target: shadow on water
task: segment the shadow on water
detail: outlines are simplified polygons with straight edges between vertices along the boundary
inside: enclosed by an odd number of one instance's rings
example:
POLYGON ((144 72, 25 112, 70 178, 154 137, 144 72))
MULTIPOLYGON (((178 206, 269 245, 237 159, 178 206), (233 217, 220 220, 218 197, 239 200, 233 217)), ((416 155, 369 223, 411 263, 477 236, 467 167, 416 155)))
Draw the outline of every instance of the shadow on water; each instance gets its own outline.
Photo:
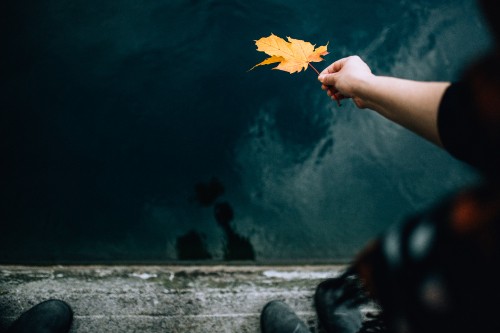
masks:
MULTIPOLYGON (((195 199, 197 203, 203 207, 208 207, 213 206, 215 219, 217 223, 223 230, 225 237, 223 252, 224 254, 223 260, 255 260, 255 254, 253 246, 247 238, 240 235, 234 230, 231 223, 234 219, 234 211, 230 204, 226 201, 217 203, 217 199, 224 194, 225 189, 222 183, 216 178, 212 178, 209 182, 205 183, 200 182, 195 185, 195 199)), ((192 230, 184 235, 177 238, 176 247, 178 260, 204 260, 213 258, 206 248, 204 240, 204 235, 194 230, 192 230)))
POLYGON ((177 253, 179 260, 205 260, 213 258, 206 248, 203 235, 194 230, 192 230, 182 236, 178 237, 176 245, 177 253))
POLYGON ((247 238, 241 236, 232 229, 231 222, 234 217, 234 212, 230 204, 226 202, 217 203, 214 208, 214 213, 216 220, 223 230, 226 237, 226 241, 224 251, 224 260, 254 260, 255 256, 253 247, 247 238))
POLYGON ((195 185, 196 198, 195 199, 200 205, 204 207, 208 207, 215 203, 218 197, 224 194, 225 189, 222 183, 216 178, 212 178, 209 182, 206 183, 200 182, 195 185))

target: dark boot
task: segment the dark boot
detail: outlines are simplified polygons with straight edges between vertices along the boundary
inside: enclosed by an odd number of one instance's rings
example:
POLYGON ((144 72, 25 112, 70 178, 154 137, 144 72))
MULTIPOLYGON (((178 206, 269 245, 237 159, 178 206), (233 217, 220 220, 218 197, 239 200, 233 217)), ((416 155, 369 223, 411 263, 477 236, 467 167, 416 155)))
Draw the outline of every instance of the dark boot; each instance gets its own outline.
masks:
POLYGON ((69 331, 73 316, 72 310, 68 304, 62 301, 56 300, 49 300, 38 304, 22 314, 12 325, 9 329, 7 333, 65 333, 69 331))
POLYGON ((305 322, 301 321, 290 307, 281 301, 271 301, 265 305, 262 311, 260 319, 261 331, 263 333, 311 333, 305 322))
POLYGON ((314 297, 314 302, 320 325, 327 333, 356 333, 362 328, 364 315, 361 311, 361 305, 368 303, 368 299, 358 283, 357 279, 344 275, 337 278, 327 279, 318 285, 314 297))

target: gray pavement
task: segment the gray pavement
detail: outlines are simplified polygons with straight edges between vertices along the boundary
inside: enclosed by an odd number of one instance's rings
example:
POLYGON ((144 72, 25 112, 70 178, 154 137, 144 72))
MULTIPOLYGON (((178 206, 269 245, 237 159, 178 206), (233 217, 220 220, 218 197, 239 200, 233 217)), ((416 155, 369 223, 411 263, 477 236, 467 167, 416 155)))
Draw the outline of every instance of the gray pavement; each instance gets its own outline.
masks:
POLYGON ((338 274, 344 266, 327 265, 315 266, 213 266, 0 266, 0 330, 6 327, 21 313, 41 301, 52 298, 64 300, 73 307, 75 318, 71 332, 204 332, 259 332, 259 314, 266 302, 275 299, 284 300, 307 322, 313 332, 317 332, 316 321, 312 305, 312 297, 315 287, 320 281, 338 274))

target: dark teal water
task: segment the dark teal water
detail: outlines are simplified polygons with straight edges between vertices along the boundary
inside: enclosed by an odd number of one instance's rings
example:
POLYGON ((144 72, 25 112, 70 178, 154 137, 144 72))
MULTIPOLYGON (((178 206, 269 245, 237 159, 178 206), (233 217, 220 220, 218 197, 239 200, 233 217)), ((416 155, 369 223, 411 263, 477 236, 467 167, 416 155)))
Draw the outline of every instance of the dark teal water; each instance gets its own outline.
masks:
POLYGON ((0 218, 0 262, 51 261, 172 261, 183 259, 325 260, 349 260, 365 243, 393 223, 427 206, 455 189, 475 181, 475 174, 440 150, 368 110, 359 111, 348 101, 340 109, 323 94, 312 70, 293 75, 263 67, 246 72, 266 56, 255 50, 254 40, 272 33, 307 40, 319 46, 329 42, 330 54, 317 67, 323 68, 340 57, 356 53, 365 59, 375 73, 424 80, 457 80, 463 67, 489 47, 489 35, 473 0, 349 1, 311 1, 134 0, 118 1, 70 0, 20 1, 6 0, 1 3, 4 20, 0 81, 1 189, 0 218))

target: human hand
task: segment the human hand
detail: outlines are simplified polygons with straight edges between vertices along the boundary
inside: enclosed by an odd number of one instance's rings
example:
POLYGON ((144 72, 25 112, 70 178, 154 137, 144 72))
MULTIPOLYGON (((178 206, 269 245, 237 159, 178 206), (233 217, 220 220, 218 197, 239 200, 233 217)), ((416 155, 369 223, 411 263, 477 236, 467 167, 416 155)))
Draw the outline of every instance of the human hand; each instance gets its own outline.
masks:
POLYGON ((322 85, 322 89, 326 91, 331 98, 338 101, 345 98, 352 98, 358 108, 365 108, 366 104, 359 94, 357 94, 360 84, 373 77, 374 77, 368 65, 358 56, 350 56, 336 61, 321 72, 318 78, 322 85))

